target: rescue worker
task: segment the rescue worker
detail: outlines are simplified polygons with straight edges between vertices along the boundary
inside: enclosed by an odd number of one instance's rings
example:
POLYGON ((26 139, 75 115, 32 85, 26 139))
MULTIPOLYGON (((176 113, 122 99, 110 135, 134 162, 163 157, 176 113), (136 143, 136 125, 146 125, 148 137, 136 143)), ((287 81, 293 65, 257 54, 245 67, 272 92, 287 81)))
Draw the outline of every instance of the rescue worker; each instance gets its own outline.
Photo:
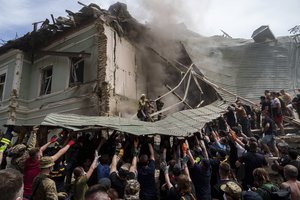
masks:
POLYGON ((11 140, 13 136, 12 131, 13 133, 13 126, 8 126, 8 127, 5 134, 3 136, 0 141, 0 165, 1 165, 3 157, 3 154, 9 145, 10 145, 11 141, 11 140))
POLYGON ((141 121, 147 121, 148 117, 149 119, 148 108, 148 103, 149 105, 148 99, 147 99, 145 94, 142 94, 139 100, 139 106, 137 116, 141 121))
MULTIPOLYGON (((155 101, 157 102, 155 102, 156 104, 157 111, 163 110, 162 109, 164 105, 164 101, 163 103, 160 98, 162 96, 158 96, 159 99, 155 101)), ((162 116, 162 113, 161 113, 159 114, 158 115, 158 119, 156 120, 161 120, 162 116)))

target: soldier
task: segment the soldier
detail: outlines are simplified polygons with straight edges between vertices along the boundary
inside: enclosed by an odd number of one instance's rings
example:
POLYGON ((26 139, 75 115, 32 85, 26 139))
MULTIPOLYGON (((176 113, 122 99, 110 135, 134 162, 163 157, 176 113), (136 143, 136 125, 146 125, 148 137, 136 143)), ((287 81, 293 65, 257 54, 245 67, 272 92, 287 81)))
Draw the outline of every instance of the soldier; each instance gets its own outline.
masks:
POLYGON ((32 187, 33 192, 32 195, 32 200, 52 200, 65 199, 67 196, 67 194, 62 192, 63 193, 57 193, 56 186, 54 181, 48 177, 55 163, 54 162, 52 157, 46 156, 41 158, 40 163, 41 173, 34 179, 32 187))
POLYGON ((140 189, 140 185, 138 181, 134 179, 130 179, 132 180, 128 180, 124 190, 124 196, 125 200, 140 200, 139 195, 140 189))
POLYGON ((32 131, 31 132, 31 136, 28 141, 27 144, 27 146, 23 144, 18 144, 8 149, 8 156, 11 157, 11 164, 7 166, 10 168, 13 168, 19 170, 22 174, 24 171, 24 166, 25 162, 29 156, 29 151, 35 147, 36 145, 36 134, 39 128, 36 126, 34 126, 32 131))

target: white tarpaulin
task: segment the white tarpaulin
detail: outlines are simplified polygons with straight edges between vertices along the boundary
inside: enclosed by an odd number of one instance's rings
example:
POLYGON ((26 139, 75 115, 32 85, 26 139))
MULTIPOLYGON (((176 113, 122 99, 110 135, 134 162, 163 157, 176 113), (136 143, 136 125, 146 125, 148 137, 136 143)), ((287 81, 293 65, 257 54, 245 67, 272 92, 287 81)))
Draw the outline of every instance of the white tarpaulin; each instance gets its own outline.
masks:
POLYGON ((81 115, 69 114, 51 114, 47 115, 41 125, 50 126, 61 127, 69 129, 76 131, 84 130, 90 127, 106 127, 115 130, 125 132, 136 135, 144 135, 157 134, 177 136, 188 136, 195 132, 199 131, 206 123, 220 116, 224 112, 228 105, 220 101, 217 101, 211 104, 197 109, 193 109, 177 112, 169 116, 162 120, 155 122, 145 122, 137 120, 117 117, 86 116, 81 115))

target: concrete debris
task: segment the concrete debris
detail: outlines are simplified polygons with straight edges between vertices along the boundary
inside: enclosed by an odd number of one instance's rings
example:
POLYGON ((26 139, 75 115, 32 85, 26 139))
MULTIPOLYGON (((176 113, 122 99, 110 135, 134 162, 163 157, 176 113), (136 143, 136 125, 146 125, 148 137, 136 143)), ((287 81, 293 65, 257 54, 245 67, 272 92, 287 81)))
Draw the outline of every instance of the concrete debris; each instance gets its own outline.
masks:
POLYGON ((270 29, 269 26, 262 26, 260 27, 254 31, 251 37, 252 37, 255 42, 260 43, 271 41, 277 40, 276 39, 274 35, 270 29))

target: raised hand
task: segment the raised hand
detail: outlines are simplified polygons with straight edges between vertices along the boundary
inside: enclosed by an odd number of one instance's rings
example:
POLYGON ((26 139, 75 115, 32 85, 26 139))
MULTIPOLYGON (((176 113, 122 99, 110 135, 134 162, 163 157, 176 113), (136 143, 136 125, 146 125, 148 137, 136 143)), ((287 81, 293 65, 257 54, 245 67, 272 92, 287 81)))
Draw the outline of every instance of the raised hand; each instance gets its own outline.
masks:
POLYGON ((39 126, 37 125, 35 126, 34 126, 32 130, 33 132, 37 132, 39 130, 39 126))
POLYGON ((51 144, 56 142, 57 138, 57 136, 55 135, 51 137, 50 142, 51 144))
POLYGON ((169 167, 165 161, 163 162, 162 162, 160 166, 162 171, 165 173, 163 174, 168 174, 169 167))

